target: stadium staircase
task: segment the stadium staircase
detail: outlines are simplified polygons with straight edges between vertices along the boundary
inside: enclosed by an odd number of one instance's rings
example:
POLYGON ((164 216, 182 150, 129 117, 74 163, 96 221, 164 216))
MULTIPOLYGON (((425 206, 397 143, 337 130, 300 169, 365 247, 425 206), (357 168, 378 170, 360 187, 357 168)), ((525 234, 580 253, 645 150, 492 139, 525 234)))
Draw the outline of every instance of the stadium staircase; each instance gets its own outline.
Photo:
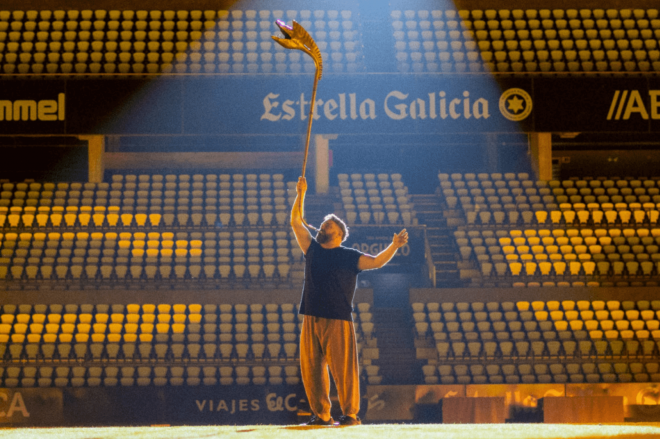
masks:
POLYGON ((430 247, 432 260, 436 270, 436 288, 454 288, 464 286, 464 282, 460 280, 460 275, 456 252, 453 243, 453 239, 447 218, 452 218, 453 211, 448 210, 443 208, 440 198, 434 194, 419 194, 411 196, 414 204, 418 222, 426 225, 427 237, 430 247))
POLYGON ((375 324, 377 331, 379 354, 379 359, 374 361, 380 368, 379 372, 382 377, 382 384, 386 385, 391 384, 403 385, 408 384, 417 384, 421 382, 420 368, 416 355, 413 335, 409 328, 413 325, 410 307, 388 308, 381 308, 375 307, 374 313, 375 324))

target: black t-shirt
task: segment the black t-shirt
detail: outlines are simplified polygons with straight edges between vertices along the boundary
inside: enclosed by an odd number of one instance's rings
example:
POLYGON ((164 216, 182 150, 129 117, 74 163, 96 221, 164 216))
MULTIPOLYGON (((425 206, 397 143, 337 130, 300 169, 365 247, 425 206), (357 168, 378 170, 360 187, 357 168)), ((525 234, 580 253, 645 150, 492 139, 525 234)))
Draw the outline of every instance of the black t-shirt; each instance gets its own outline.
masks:
POLYGON ((313 238, 306 254, 305 275, 304 284, 300 308, 300 314, 339 320, 352 321, 353 300, 357 282, 357 276, 360 271, 358 267, 358 259, 363 255, 360 251, 342 246, 331 249, 325 249, 313 238))

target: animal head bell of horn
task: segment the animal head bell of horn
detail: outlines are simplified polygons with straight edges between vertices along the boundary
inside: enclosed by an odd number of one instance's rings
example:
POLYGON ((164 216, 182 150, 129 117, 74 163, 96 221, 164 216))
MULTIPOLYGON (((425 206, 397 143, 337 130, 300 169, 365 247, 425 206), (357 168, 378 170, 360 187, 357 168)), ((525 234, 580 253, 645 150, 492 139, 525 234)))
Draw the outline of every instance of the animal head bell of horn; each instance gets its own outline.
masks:
POLYGON ((284 36, 284 38, 273 36, 271 38, 285 48, 301 50, 311 56, 317 67, 319 80, 322 74, 322 57, 319 49, 312 37, 302 26, 295 21, 292 22, 292 26, 289 26, 280 19, 275 22, 284 36))

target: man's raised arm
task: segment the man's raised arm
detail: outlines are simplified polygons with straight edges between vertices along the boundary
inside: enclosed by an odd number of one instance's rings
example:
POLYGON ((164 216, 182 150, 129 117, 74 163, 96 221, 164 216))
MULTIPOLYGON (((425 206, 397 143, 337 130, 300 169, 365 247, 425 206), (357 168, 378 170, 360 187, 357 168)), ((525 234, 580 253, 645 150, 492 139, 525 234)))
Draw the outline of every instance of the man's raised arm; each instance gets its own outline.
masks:
POLYGON ((404 229, 398 234, 394 234, 392 242, 390 245, 376 256, 368 255, 361 255, 358 261, 358 270, 369 270, 381 268, 389 262, 393 257, 398 249, 406 244, 408 240, 408 235, 406 229, 404 229))
POLYGON ((304 200, 307 189, 307 183, 305 177, 300 177, 296 187, 297 195, 292 207, 291 216, 291 224, 299 246, 305 255, 311 243, 312 237, 308 229, 303 223, 303 208, 304 200))

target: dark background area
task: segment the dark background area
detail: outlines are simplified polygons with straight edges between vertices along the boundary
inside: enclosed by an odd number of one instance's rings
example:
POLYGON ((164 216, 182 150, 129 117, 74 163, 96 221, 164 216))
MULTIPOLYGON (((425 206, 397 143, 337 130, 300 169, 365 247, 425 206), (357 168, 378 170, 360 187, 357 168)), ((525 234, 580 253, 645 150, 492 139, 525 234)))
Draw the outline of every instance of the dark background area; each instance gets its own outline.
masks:
POLYGON ((84 182, 88 180, 88 153, 86 141, 81 141, 74 137, 0 137, 0 174, 3 179, 11 181, 22 181, 26 179, 49 182, 70 181, 84 182))

